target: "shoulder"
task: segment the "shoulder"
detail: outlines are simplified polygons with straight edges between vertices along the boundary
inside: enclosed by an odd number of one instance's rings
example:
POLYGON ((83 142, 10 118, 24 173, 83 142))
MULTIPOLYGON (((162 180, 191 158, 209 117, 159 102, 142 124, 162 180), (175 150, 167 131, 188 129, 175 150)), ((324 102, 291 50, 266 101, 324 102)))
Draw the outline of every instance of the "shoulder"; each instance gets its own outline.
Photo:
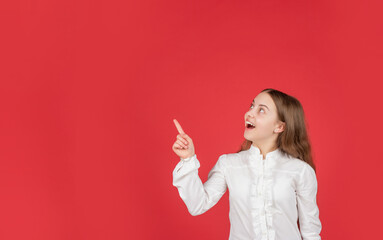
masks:
POLYGON ((297 166, 295 167, 302 169, 306 167, 307 166, 309 166, 309 164, 302 160, 298 158, 294 157, 291 155, 287 153, 286 154, 285 152, 284 157, 291 165, 297 166))
POLYGON ((298 189, 311 189, 316 186, 317 183, 316 174, 314 170, 311 166, 311 165, 304 161, 287 154, 286 157, 287 161, 286 162, 286 167, 290 172, 294 173, 294 180, 298 189))
POLYGON ((294 166, 295 171, 297 172, 299 177, 299 181, 316 181, 316 175, 315 171, 311 166, 311 165, 304 161, 300 159, 293 157, 290 156, 289 159, 290 161, 294 166))
POLYGON ((300 175, 307 171, 314 172, 314 170, 311 166, 311 165, 306 162, 291 155, 286 153, 283 158, 284 158, 284 166, 289 170, 296 172, 300 175))
POLYGON ((245 151, 240 151, 242 152, 234 153, 226 153, 219 156, 219 161, 220 161, 226 166, 236 166, 246 164, 246 163, 248 160, 247 152, 245 151))

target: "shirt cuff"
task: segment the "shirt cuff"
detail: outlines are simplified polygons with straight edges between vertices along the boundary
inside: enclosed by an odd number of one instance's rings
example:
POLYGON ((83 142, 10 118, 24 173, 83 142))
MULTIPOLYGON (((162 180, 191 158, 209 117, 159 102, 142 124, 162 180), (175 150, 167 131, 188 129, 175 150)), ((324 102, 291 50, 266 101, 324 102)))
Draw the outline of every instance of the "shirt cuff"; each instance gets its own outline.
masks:
POLYGON ((179 158, 182 160, 180 161, 186 162, 190 161, 192 159, 197 155, 195 153, 193 156, 183 159, 184 158, 179 158))

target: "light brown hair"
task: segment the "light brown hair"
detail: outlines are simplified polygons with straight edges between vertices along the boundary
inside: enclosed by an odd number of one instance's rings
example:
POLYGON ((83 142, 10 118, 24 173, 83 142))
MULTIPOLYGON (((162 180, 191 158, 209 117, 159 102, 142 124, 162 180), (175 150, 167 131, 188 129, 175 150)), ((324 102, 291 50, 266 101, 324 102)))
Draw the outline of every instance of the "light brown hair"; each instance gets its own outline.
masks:
MULTIPOLYGON (((276 106, 278 119, 279 120, 286 123, 284 131, 278 135, 276 145, 282 151, 309 164, 314 170, 316 173, 316 168, 312 158, 310 140, 306 128, 306 122, 302 105, 297 99, 280 91, 270 88, 268 88, 261 91, 269 94, 273 100, 276 106)), ((239 152, 249 149, 253 141, 245 140, 238 151, 239 152)))

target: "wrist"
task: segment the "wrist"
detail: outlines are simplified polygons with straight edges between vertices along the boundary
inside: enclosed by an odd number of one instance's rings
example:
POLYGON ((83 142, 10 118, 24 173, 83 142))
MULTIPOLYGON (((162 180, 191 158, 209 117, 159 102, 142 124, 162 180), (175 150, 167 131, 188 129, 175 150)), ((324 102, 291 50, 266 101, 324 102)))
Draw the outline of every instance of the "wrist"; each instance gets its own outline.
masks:
POLYGON ((186 162, 191 160, 196 154, 192 154, 194 155, 184 158, 179 158, 183 161, 186 162))

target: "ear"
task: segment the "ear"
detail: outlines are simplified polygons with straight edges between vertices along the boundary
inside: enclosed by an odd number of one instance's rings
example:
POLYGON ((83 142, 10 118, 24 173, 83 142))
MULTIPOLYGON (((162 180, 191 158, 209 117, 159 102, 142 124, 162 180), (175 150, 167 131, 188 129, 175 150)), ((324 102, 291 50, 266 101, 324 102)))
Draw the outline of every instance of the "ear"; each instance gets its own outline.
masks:
POLYGON ((276 129, 273 131, 276 133, 280 133, 284 131, 285 129, 286 123, 281 121, 279 121, 279 123, 277 125, 276 129))

